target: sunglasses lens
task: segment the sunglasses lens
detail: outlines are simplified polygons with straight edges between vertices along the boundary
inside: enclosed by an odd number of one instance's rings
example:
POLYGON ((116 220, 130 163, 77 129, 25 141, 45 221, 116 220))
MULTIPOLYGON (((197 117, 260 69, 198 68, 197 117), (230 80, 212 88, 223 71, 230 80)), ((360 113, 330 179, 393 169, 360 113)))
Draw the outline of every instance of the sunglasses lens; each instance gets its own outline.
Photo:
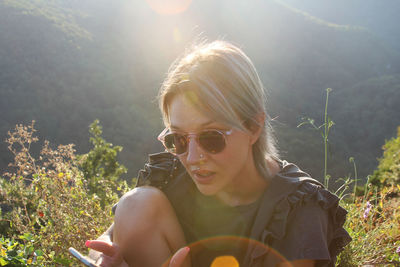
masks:
MULTIPOLYGON (((224 136, 221 132, 214 130, 208 130, 201 132, 198 136, 198 143, 206 152, 214 154, 221 152, 225 147, 225 140, 224 136)), ((178 155, 185 153, 187 150, 188 145, 187 140, 188 140, 187 136, 182 134, 176 133, 171 133, 164 136, 163 142, 167 150, 171 153, 178 155)))
POLYGON ((223 134, 217 131, 203 131, 199 136, 199 143, 207 152, 215 154, 221 152, 225 147, 225 140, 223 134))
POLYGON ((164 144, 167 149, 172 153, 177 154, 181 154, 187 151, 187 144, 185 136, 180 134, 174 133, 172 133, 167 135, 164 138, 164 144))

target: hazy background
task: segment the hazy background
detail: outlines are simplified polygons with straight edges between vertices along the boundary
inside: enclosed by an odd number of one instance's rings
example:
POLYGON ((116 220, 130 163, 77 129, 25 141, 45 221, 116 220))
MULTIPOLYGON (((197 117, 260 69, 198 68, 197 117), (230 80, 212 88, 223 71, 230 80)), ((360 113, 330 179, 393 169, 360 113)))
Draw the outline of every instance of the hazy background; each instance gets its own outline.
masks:
MULTIPOLYGON (((79 154, 89 151, 88 125, 97 118, 102 122, 105 139, 124 148, 120 159, 129 170, 127 177, 133 177, 143 165, 148 154, 163 150, 155 139, 163 127, 155 98, 159 87, 172 61, 194 42, 205 38, 209 40, 224 39, 240 46, 253 60, 268 91, 268 111, 273 118, 282 158, 296 163, 316 178, 322 181, 323 165, 323 145, 320 133, 307 127, 296 128, 302 117, 314 117, 317 125, 322 124, 327 87, 334 89, 329 96, 329 114, 335 124, 331 130, 328 171, 334 178, 343 177, 353 171, 348 157, 355 157, 359 176, 364 178, 374 170, 382 153, 381 145, 396 134, 396 128, 400 123, 400 0, 338 0, 332 1, 310 0, 182 0, 167 1, 159 0, 0 0, 0 140, 5 140, 8 131, 18 123, 27 123, 34 119, 41 140, 48 139, 53 145, 74 143, 79 154), (162 7, 162 2, 168 2, 169 6, 162 7)), ((0 174, 4 171, 11 158, 5 143, 0 142, 0 174)))

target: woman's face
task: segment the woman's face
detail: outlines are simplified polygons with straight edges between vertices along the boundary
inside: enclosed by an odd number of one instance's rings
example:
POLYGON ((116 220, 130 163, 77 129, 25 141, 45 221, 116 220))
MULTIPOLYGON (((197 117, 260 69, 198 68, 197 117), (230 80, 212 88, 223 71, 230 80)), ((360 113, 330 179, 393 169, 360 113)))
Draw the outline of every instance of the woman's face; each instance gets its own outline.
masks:
MULTIPOLYGON (((197 142, 193 135, 189 136, 187 152, 178 155, 180 160, 190 175, 200 192, 205 195, 217 195, 223 193, 229 194, 239 192, 242 184, 246 182, 246 175, 249 175, 254 168, 254 163, 252 155, 252 145, 259 137, 233 128, 232 134, 226 136, 226 147, 220 152, 215 154, 209 153, 202 148, 197 142)), ((182 133, 198 133, 203 130, 210 129, 216 129, 224 132, 229 131, 231 127, 214 121, 201 113, 182 95, 177 95, 172 100, 169 106, 170 122, 170 130, 182 133)))

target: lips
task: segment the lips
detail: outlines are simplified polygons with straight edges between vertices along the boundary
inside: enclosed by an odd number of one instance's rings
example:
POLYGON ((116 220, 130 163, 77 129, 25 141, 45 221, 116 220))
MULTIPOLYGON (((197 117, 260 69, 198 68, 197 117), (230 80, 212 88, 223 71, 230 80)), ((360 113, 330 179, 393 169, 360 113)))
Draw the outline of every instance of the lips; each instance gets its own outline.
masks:
POLYGON ((192 170, 192 176, 197 183, 202 184, 207 184, 211 183, 214 178, 215 174, 215 172, 209 171, 208 170, 196 169, 197 170, 192 170))

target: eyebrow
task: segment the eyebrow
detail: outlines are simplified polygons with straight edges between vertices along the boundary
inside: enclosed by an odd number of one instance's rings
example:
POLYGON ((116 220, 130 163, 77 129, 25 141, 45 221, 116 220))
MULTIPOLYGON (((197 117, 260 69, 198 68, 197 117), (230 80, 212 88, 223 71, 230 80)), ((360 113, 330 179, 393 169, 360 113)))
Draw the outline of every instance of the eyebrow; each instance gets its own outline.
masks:
MULTIPOLYGON (((214 123, 217 123, 214 121, 207 121, 209 122, 205 122, 199 125, 199 127, 206 127, 214 123)), ((170 127, 171 131, 172 129, 175 130, 179 130, 181 129, 177 126, 171 124, 170 127)))

